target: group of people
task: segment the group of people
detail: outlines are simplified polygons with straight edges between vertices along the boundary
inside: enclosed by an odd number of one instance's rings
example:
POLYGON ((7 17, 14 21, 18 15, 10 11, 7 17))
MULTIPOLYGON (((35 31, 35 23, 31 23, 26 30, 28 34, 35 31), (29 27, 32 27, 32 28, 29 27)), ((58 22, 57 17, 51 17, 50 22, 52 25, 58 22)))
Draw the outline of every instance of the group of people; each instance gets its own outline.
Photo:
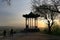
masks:
MULTIPOLYGON (((10 36, 13 36, 13 32, 14 33, 12 28, 10 31, 10 36)), ((7 32, 6 31, 5 29, 3 32, 3 36, 5 37, 7 32)))

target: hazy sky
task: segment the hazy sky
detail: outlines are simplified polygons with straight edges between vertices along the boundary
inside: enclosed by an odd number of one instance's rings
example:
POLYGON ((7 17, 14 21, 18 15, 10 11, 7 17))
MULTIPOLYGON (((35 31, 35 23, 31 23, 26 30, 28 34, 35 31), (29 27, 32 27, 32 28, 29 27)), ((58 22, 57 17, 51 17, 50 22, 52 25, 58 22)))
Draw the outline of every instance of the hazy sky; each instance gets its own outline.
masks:
POLYGON ((7 1, 3 2, 1 1, 3 0, 0 0, 0 26, 21 26, 23 24, 24 26, 24 17, 23 19, 22 15, 30 12, 31 10, 31 4, 30 0, 11 0, 11 5, 10 6, 5 2, 7 1))
MULTIPOLYGON (((22 17, 23 14, 27 14, 31 12, 31 0, 11 0, 11 5, 9 6, 6 1, 2 2, 2 0, 0 0, 0 26, 19 26, 19 27, 24 27, 25 26, 25 21, 24 18, 22 17)), ((43 27, 43 26, 48 26, 46 25, 46 21, 44 22, 44 21, 41 21, 42 20, 38 21, 40 23, 38 24, 40 27, 43 27)), ((49 4, 51 4, 49 3, 49 4)), ((49 1, 50 2, 50 1, 49 1)))

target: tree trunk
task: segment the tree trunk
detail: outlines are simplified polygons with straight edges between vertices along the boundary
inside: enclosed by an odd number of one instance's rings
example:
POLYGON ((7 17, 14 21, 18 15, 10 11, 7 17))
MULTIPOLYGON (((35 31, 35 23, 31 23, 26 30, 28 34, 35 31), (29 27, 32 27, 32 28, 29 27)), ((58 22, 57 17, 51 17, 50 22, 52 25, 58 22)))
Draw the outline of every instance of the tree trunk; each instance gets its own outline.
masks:
POLYGON ((48 19, 48 32, 51 33, 51 28, 54 22, 53 23, 53 19, 51 24, 50 26, 50 21, 48 19))
POLYGON ((48 31, 50 34, 51 30, 50 21, 48 19, 48 31))

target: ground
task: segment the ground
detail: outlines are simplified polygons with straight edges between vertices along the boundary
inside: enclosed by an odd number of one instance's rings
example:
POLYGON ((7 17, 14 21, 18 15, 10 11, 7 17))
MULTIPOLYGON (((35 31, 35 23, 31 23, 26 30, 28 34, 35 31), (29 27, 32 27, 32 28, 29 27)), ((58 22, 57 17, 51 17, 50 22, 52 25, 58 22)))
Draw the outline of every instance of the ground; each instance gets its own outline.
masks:
POLYGON ((0 36, 0 40, 60 40, 60 36, 48 35, 49 34, 37 33, 16 33, 18 34, 14 34, 12 38, 12 36, 5 36, 7 37, 0 36))

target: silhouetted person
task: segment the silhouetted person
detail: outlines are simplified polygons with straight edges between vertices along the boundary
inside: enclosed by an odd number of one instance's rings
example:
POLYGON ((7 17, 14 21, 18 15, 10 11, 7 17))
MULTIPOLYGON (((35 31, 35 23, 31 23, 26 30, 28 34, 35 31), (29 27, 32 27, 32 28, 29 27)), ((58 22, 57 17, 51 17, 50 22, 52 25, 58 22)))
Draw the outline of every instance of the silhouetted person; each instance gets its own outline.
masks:
POLYGON ((5 38, 6 34, 6 30, 3 31, 3 35, 5 38))
POLYGON ((10 34, 12 37, 13 35, 13 29, 11 29, 10 34))
POLYGON ((27 24, 26 27, 27 30, 29 28, 27 24))

